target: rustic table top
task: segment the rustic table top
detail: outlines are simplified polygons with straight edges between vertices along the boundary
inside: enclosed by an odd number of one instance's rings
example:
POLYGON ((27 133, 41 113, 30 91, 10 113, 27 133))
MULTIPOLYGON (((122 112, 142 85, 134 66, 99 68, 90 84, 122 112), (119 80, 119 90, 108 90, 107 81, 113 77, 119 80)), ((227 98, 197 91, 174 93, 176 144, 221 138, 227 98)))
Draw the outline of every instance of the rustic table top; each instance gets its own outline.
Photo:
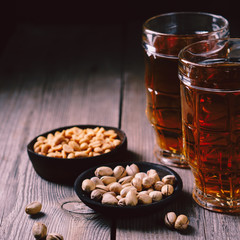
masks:
POLYGON ((26 149, 27 143, 33 138, 41 133, 58 127, 77 124, 91 124, 108 125, 121 128, 127 134, 128 140, 129 160, 144 161, 158 163, 152 152, 155 144, 153 131, 145 116, 144 65, 140 40, 141 36, 141 29, 140 24, 132 24, 126 25, 117 24, 113 25, 90 26, 86 25, 76 26, 19 25, 1 56, 0 63, 0 121, 1 125, 0 144, 1 148, 0 157, 0 240, 34 239, 31 230, 33 223, 37 221, 44 222, 48 227, 48 231, 61 233, 66 240, 91 239, 170 239, 236 239, 240 232, 240 225, 239 216, 228 215, 211 212, 200 207, 192 200, 191 192, 193 185, 193 178, 190 170, 173 168, 183 179, 183 191, 178 200, 153 215, 147 216, 123 219, 105 217, 99 214, 91 212, 84 204, 80 202, 72 187, 49 182, 38 176, 29 160, 26 149), (169 211, 174 211, 178 214, 185 214, 189 217, 190 225, 187 231, 183 233, 169 230, 164 226, 163 219, 164 214, 169 211), (26 205, 38 199, 43 205, 42 213, 36 217, 27 216, 24 210, 26 205), (68 209, 68 203, 73 203, 73 209, 68 209))

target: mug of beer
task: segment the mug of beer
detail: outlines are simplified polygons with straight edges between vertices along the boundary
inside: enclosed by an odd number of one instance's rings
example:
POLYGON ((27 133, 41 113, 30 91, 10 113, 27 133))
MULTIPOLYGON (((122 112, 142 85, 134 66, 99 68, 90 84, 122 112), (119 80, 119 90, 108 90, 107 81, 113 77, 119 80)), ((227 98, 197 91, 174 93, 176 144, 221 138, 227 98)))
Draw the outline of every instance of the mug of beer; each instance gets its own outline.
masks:
POLYGON ((177 74, 178 54, 181 49, 189 44, 202 40, 209 39, 216 39, 228 37, 229 33, 227 20, 221 16, 206 13, 196 12, 177 12, 159 15, 149 19, 143 24, 142 44, 144 49, 145 57, 145 80, 147 100, 146 114, 155 131, 156 139, 156 145, 154 152, 159 161, 167 165, 179 167, 188 167, 182 153, 182 139, 181 114, 179 80, 177 74))
POLYGON ((179 72, 181 95, 182 112, 183 146, 183 151, 186 159, 193 173, 195 181, 195 185, 193 191, 193 198, 199 205, 207 209, 220 212, 233 213, 240 213, 240 39, 230 39, 226 40, 208 40, 195 43, 188 46, 181 51, 179 55, 179 72))

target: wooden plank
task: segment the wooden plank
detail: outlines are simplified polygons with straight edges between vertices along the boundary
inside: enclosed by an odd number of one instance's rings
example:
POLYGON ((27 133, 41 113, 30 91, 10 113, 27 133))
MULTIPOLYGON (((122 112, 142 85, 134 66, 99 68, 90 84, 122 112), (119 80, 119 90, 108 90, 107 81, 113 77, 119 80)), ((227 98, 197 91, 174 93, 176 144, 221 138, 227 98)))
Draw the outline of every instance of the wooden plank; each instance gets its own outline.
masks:
MULTIPOLYGON (((41 133, 57 127, 76 124, 97 124, 118 126, 119 114, 121 63, 121 43, 120 26, 102 26, 77 26, 73 27, 51 26, 20 26, 10 42, 1 59, 0 78, 0 102, 1 112, 0 117, 1 127, 0 142, 2 151, 0 153, 0 239, 33 239, 31 231, 32 226, 35 221, 43 221, 48 227, 49 231, 62 233, 65 239, 110 239, 112 222, 104 219, 95 214, 71 214, 60 206, 65 202, 79 200, 71 187, 60 185, 48 182, 42 179, 35 173, 26 153, 26 145, 33 137, 41 133), (36 218, 31 218, 25 214, 24 209, 27 204, 35 200, 42 201, 43 207, 42 214, 36 218)), ((79 204, 80 209, 86 205, 79 204)))

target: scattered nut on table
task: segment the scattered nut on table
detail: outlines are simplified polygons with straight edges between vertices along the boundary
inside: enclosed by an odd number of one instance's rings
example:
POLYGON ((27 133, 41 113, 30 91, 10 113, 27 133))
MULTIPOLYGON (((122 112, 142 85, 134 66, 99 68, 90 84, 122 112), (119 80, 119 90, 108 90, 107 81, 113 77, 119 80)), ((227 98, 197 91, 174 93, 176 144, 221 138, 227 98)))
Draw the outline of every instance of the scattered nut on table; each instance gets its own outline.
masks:
POLYGON ((169 228, 173 229, 173 228, 180 231, 185 230, 186 230, 189 224, 189 220, 187 216, 182 214, 178 216, 173 212, 169 212, 165 215, 164 219, 165 225, 169 228))
POLYGON ((45 237, 46 237, 47 233, 47 229, 46 225, 41 222, 35 222, 33 225, 32 230, 33 236, 34 234, 35 239, 41 239, 45 237))
POLYGON ((64 240, 63 236, 61 234, 55 233, 49 233, 46 238, 46 240, 64 240))
POLYGON ((98 167, 94 172, 95 176, 90 179, 84 179, 82 183, 82 189, 89 195, 91 199, 95 200, 104 204, 124 206, 135 206, 139 204, 150 204, 153 202, 158 202, 174 193, 174 185, 176 180, 174 175, 161 176, 163 181, 162 182, 159 175, 155 169, 151 169, 146 172, 140 172, 138 167, 136 164, 126 165, 126 168, 120 165, 117 166, 113 169, 109 167, 105 166, 98 167))
POLYGON ((25 211, 26 213, 30 215, 34 215, 40 212, 42 207, 42 204, 40 202, 36 201, 32 202, 26 206, 25 211))
POLYGON ((83 129, 76 127, 71 128, 61 131, 57 131, 53 134, 51 133, 46 136, 48 137, 39 136, 33 147, 34 151, 39 154, 51 157, 62 158, 76 158, 97 156, 101 154, 109 152, 121 144, 121 140, 118 137, 117 133, 112 129, 106 131, 103 127, 89 128, 83 129))

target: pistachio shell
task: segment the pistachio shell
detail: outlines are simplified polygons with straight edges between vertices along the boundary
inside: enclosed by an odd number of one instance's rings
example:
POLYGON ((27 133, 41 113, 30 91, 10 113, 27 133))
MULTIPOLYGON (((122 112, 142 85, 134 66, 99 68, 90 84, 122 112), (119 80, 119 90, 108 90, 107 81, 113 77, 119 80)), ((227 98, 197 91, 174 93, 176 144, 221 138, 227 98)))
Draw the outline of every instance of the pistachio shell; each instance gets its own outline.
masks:
POLYGON ((140 194, 138 198, 139 203, 144 204, 148 204, 152 203, 152 199, 149 195, 145 193, 146 194, 140 194))
POLYGON ((136 188, 138 192, 142 191, 142 180, 139 178, 133 178, 132 181, 132 185, 136 188))
POLYGON ((159 191, 151 191, 149 194, 149 195, 152 199, 153 202, 157 202, 161 200, 162 200, 162 193, 159 191))
POLYGON ((104 194, 102 198, 102 202, 101 200, 102 204, 114 205, 117 205, 118 204, 118 200, 113 195, 109 194, 104 194))
POLYGON ((172 185, 168 184, 167 184, 163 186, 161 190, 162 194, 165 196, 170 196, 174 191, 174 189, 172 185))
POLYGON ((140 172, 135 174, 135 178, 141 178, 139 179, 143 180, 143 178, 147 177, 147 174, 143 172, 140 172))
POLYGON ((91 198, 92 199, 98 201, 100 201, 101 200, 104 193, 106 193, 106 191, 100 189, 96 189, 92 191, 90 196, 91 198))
POLYGON ((126 167, 126 171, 129 176, 135 176, 135 174, 139 172, 139 168, 138 167, 136 164, 132 164, 129 166, 128 164, 126 167))
POLYGON ((145 177, 142 179, 142 184, 145 189, 146 189, 150 188, 153 184, 154 183, 154 179, 151 177, 147 177, 149 176, 145 177))
POLYGON ((104 166, 100 167, 95 170, 95 175, 98 177, 106 176, 110 176, 113 175, 113 171, 110 167, 104 166))
POLYGON ((32 231, 32 232, 35 238, 37 239, 41 239, 45 237, 46 237, 47 233, 47 229, 46 225, 40 222, 36 222, 33 224, 32 231))
POLYGON ((154 183, 154 189, 158 191, 162 191, 161 190, 164 185, 165 184, 161 181, 158 181, 154 183))
POLYGON ((42 205, 40 202, 36 201, 35 201, 31 203, 26 206, 25 211, 27 214, 32 215, 39 213, 41 211, 42 205))
POLYGON ((167 175, 162 178, 162 182, 164 182, 164 184, 168 184, 173 185, 174 184, 176 179, 174 175, 167 175))
POLYGON ((114 178, 115 176, 118 181, 119 179, 124 177, 128 174, 127 173, 124 167, 119 165, 120 166, 116 166, 113 171, 114 178))
POLYGON ((49 233, 46 238, 46 240, 64 240, 63 236, 61 234, 55 233, 49 233))
POLYGON ((173 212, 169 212, 165 215, 164 219, 165 225, 169 228, 173 228, 176 220, 177 218, 176 214, 173 212))
POLYGON ((137 195, 136 196, 136 191, 132 190, 130 190, 127 194, 125 200, 125 204, 128 206, 136 206, 138 202, 137 195))
POLYGON ((116 178, 112 176, 103 176, 103 178, 102 176, 100 180, 106 185, 110 184, 111 183, 116 182, 116 178))
POLYGON ((133 176, 126 176, 118 180, 119 183, 123 185, 123 184, 130 183, 131 183, 131 182, 133 178, 133 176))
POLYGON ((94 190, 96 186, 95 187, 95 183, 91 180, 89 179, 85 179, 84 181, 83 179, 82 185, 82 189, 87 192, 90 192, 94 190))
POLYGON ((95 184, 96 185, 104 185, 102 181, 97 177, 95 177, 97 176, 93 177, 89 180, 92 180, 95 184))
POLYGON ((114 184, 113 182, 109 188, 109 190, 115 192, 116 194, 120 194, 120 192, 122 189, 122 185, 120 183, 116 182, 114 182, 114 184))
POLYGON ((188 225, 189 225, 189 221, 187 217, 188 216, 186 216, 182 214, 178 216, 175 222, 174 227, 175 229, 179 230, 183 230, 187 229, 188 225))

